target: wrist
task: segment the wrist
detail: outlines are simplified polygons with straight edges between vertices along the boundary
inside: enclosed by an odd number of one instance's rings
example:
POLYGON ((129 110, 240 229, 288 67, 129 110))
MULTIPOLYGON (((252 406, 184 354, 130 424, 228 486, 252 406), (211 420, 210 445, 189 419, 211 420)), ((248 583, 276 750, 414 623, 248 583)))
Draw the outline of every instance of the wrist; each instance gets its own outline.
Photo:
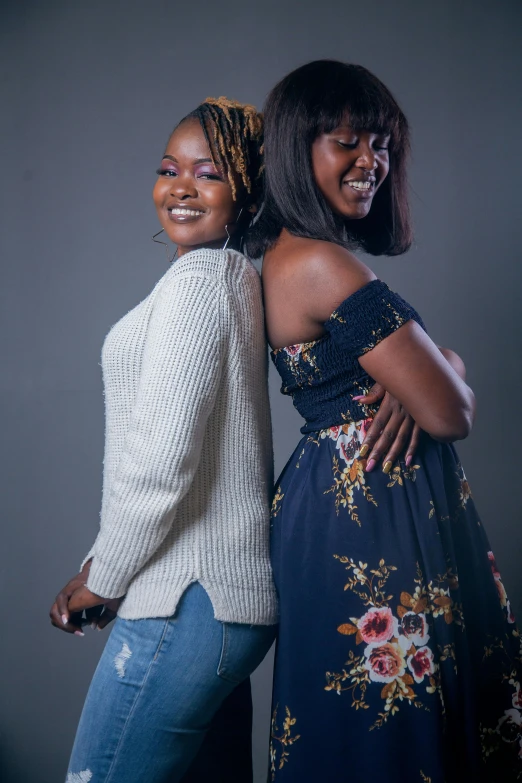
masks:
POLYGON ((92 558, 91 557, 84 565, 80 573, 86 577, 89 575, 92 562, 92 558))

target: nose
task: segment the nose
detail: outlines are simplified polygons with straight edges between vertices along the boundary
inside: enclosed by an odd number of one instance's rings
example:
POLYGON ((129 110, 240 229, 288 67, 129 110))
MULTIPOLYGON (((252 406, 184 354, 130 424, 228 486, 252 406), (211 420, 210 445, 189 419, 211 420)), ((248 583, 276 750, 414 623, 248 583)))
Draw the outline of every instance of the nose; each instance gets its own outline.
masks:
POLYGON ((198 192, 194 178, 186 174, 180 174, 171 180, 171 184, 170 191, 171 195, 180 200, 197 197, 198 192))
POLYGON ((375 150, 369 145, 364 145, 358 158, 355 165, 360 168, 367 171, 372 172, 377 168, 377 156, 375 150))

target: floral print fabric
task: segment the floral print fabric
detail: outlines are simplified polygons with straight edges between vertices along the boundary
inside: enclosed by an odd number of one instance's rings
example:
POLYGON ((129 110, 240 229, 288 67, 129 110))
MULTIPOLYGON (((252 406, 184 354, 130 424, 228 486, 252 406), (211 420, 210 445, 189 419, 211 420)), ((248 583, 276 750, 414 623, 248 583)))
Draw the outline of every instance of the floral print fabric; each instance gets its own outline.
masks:
POLYGON ((424 324, 416 311, 381 280, 373 280, 343 301, 324 324, 325 334, 318 339, 310 342, 289 346, 272 351, 272 359, 283 381, 281 393, 291 395, 295 406, 306 421, 301 431, 305 433, 314 432, 345 422, 358 421, 375 411, 375 407, 362 404, 352 398, 366 394, 373 382, 358 362, 359 357, 373 348, 380 342, 409 321, 414 320, 424 329, 424 324))
POLYGON ((279 479, 272 507, 272 561, 280 600, 281 621, 276 656, 269 778, 278 783, 382 780, 391 783, 457 783, 508 783, 522 779, 522 645, 501 576, 473 502, 469 486, 454 448, 424 436, 412 466, 399 462, 388 476, 379 470, 366 474, 358 451, 368 425, 370 420, 347 423, 305 435, 279 479))

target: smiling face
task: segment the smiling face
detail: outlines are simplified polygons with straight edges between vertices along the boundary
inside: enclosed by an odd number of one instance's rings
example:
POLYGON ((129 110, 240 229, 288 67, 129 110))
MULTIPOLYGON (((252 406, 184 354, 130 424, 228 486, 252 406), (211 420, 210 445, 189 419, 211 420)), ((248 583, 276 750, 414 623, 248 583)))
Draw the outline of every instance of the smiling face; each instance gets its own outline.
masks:
POLYGON ((231 234, 239 212, 242 192, 238 187, 238 201, 234 200, 226 174, 215 166, 202 127, 197 119, 191 118, 182 122, 173 133, 166 148, 153 192, 153 198, 161 225, 172 242, 178 246, 179 256, 200 247, 220 248, 227 240, 226 224, 231 234))
POLYGON ((319 189, 334 212, 348 219, 362 219, 369 213, 376 192, 388 174, 389 168, 388 135, 378 134, 362 130, 355 131, 345 122, 344 124, 328 133, 321 134, 312 144, 312 161, 315 180, 319 189))

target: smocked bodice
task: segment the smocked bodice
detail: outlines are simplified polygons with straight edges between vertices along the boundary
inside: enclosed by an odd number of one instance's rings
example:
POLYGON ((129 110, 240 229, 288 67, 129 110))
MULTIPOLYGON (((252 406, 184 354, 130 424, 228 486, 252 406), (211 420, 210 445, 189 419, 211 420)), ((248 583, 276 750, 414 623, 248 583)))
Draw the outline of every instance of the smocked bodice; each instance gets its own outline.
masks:
POLYGON ((425 329, 421 318, 415 310, 381 280, 373 280, 343 301, 324 324, 325 334, 317 340, 277 349, 271 352, 272 359, 283 381, 281 392, 292 396, 294 405, 306 422, 301 430, 304 434, 347 422, 363 420, 374 412, 372 406, 362 405, 353 398, 368 392, 374 381, 363 369, 358 359, 409 320, 413 319, 425 329))

